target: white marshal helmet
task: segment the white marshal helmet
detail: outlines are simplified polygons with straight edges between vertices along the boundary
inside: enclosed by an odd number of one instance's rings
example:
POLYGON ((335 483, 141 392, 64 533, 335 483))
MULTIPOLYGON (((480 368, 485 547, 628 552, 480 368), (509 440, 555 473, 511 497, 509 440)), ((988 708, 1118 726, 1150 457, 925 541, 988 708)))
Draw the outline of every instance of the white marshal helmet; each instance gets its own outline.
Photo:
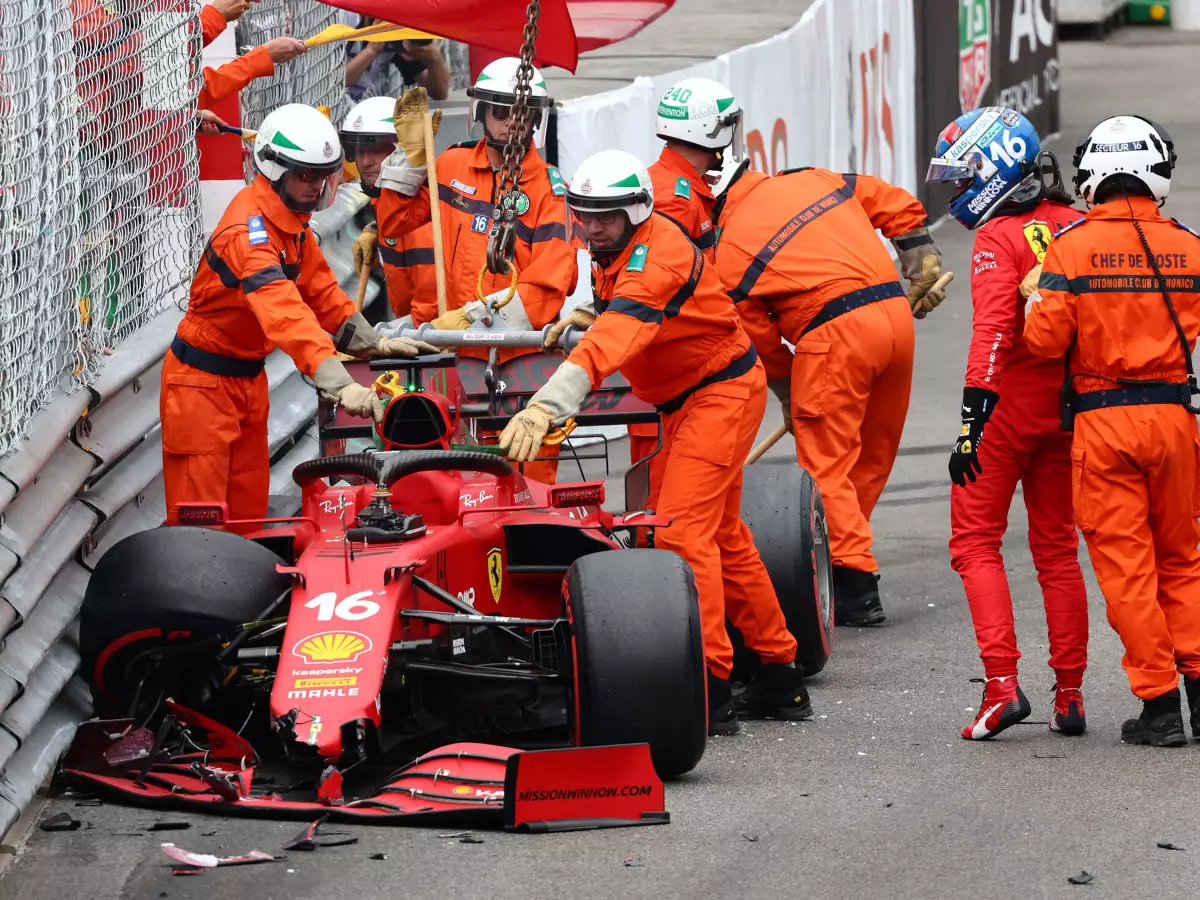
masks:
POLYGON ((269 180, 287 207, 298 212, 310 212, 325 208, 331 202, 341 179, 343 153, 337 132, 330 120, 313 107, 301 104, 288 104, 270 113, 258 128, 254 144, 254 159, 258 171, 269 180), (308 181, 318 177, 326 181, 316 200, 307 203, 294 200, 287 189, 288 182, 295 178, 308 181))
POLYGON ((572 211, 586 213, 625 210, 631 224, 636 227, 646 221, 653 212, 653 187, 647 168, 631 153, 620 150, 605 150, 588 157, 578 167, 566 194, 567 204, 572 211))
POLYGON ((379 96, 366 99, 357 104, 347 113, 339 133, 339 137, 348 161, 353 162, 355 149, 363 147, 395 145, 396 139, 393 118, 395 98, 379 96))
POLYGON ((1117 175, 1127 175, 1143 183, 1160 207, 1169 194, 1171 177, 1177 159, 1173 142, 1165 129, 1148 119, 1134 115, 1119 115, 1100 122, 1076 149, 1073 162, 1076 169, 1075 186, 1077 195, 1091 206, 1094 202, 1097 191, 1106 180, 1117 175))
POLYGON ((723 150, 739 160, 744 154, 742 127, 743 111, 731 91, 719 83, 710 79, 697 77, 685 79, 671 86, 661 98, 656 117, 657 136, 662 139, 678 141, 720 154, 723 150))
MULTIPOLYGON (((470 99, 469 114, 469 123, 483 125, 485 137, 490 141, 483 118, 483 106, 511 109, 516 102, 517 73, 521 61, 515 57, 504 57, 491 62, 481 71, 474 85, 466 91, 470 99)), ((532 67, 527 103, 530 109, 530 132, 534 146, 540 149, 544 144, 548 120, 547 110, 553 106, 543 75, 538 68, 532 67)))

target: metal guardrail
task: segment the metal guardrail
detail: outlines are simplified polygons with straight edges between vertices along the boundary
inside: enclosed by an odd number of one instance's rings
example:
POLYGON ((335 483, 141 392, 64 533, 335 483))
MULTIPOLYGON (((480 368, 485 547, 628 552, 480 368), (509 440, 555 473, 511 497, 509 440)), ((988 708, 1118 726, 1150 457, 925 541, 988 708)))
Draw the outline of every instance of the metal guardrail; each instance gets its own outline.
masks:
MULTIPOLYGON (((90 693, 77 672, 79 661, 77 618, 91 570, 110 547, 128 535, 161 525, 165 517, 159 415, 161 363, 182 313, 173 308, 148 323, 117 349, 91 387, 60 395, 36 417, 21 448, 0 461, 0 836, 13 824, 69 744, 78 723, 91 715, 90 693)), ((273 504, 285 505, 300 492, 289 475, 295 466, 319 453, 315 432, 316 393, 288 358, 277 350, 266 362, 271 399, 268 439, 273 459, 271 490, 273 504)), ((346 289, 353 291, 350 249, 353 239, 344 226, 349 215, 333 211, 314 217, 313 228, 346 289)))

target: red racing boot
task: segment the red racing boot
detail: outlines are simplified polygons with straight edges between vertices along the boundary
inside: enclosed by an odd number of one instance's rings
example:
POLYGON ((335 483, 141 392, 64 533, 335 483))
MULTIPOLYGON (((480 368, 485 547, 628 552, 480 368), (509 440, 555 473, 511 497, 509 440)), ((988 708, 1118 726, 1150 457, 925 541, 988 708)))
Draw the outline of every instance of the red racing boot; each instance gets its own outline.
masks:
POLYGON ((1075 736, 1082 735, 1086 730, 1086 720, 1081 690, 1077 688, 1063 688, 1055 686, 1055 696, 1054 709, 1049 721, 1049 730, 1068 736, 1075 736))
POLYGON ((1018 685, 1016 676, 985 678, 984 694, 975 720, 962 731, 961 738, 969 740, 984 740, 989 739, 1029 716, 1031 712, 1030 704, 1018 685))

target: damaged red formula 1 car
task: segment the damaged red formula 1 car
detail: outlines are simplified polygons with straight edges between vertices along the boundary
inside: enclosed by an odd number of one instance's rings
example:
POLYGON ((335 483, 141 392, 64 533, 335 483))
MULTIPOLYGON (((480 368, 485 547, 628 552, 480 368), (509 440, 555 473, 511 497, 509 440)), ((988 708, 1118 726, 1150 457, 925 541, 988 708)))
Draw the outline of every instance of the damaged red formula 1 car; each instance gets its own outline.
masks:
MULTIPOLYGON (((277 746, 282 761, 315 774, 309 781, 327 798, 360 763, 408 759, 451 741, 484 740, 529 747, 646 745, 659 777, 677 777, 697 766, 706 744, 705 668, 694 584, 687 564, 669 552, 635 548, 637 532, 667 525, 644 510, 644 465, 626 476, 627 514, 606 513, 602 480, 544 486, 495 453, 459 448, 474 430, 500 428, 562 358, 546 354, 520 357, 504 365, 448 355, 350 366, 356 378, 387 395, 386 415, 377 436, 381 451, 328 455, 297 465, 292 476, 302 492, 295 516, 253 523, 228 522, 223 504, 191 504, 180 509, 183 525, 131 535, 104 555, 90 580, 81 620, 82 661, 100 716, 155 726, 169 697, 174 720, 240 746, 231 731, 277 746)), ((815 485, 794 467, 772 467, 764 488, 774 492, 769 519, 793 516, 786 553, 763 552, 775 579, 789 581, 789 616, 810 672, 827 659, 831 624, 823 516, 815 485), (798 473, 794 494, 812 509, 779 509, 783 471, 798 473)), ((658 421, 618 375, 594 392, 576 420, 581 425, 658 421)), ((318 420, 323 451, 337 450, 346 439, 369 436, 370 430, 322 403, 318 420)), ((494 774, 457 784, 453 799, 487 800, 503 794, 494 774)), ((539 342, 540 334, 509 333, 499 345, 539 342)), ((461 332, 422 336, 445 347, 465 339, 461 332)), ((177 791, 200 790, 193 782, 177 782, 177 791)))

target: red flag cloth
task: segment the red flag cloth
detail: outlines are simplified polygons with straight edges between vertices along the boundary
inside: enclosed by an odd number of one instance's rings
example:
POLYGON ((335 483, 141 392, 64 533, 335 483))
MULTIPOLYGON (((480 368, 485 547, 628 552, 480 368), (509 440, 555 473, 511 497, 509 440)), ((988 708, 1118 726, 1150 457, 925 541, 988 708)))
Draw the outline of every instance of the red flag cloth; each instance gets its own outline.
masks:
MULTIPOLYGON (((323 0, 333 6, 388 22, 435 34, 495 53, 497 57, 519 55, 526 23, 527 0, 323 0)), ((578 60, 577 42, 566 0, 542 0, 535 59, 538 64, 558 66, 574 73, 578 60)))
MULTIPOLYGON (((672 7, 676 0, 568 0, 567 4, 577 40, 578 52, 588 52, 632 37, 672 7)), ((472 44, 470 56, 471 73, 473 78, 489 63, 505 55, 478 44, 472 44)), ((542 52, 542 42, 539 36, 537 65, 555 65, 553 61, 545 58, 542 52)))

